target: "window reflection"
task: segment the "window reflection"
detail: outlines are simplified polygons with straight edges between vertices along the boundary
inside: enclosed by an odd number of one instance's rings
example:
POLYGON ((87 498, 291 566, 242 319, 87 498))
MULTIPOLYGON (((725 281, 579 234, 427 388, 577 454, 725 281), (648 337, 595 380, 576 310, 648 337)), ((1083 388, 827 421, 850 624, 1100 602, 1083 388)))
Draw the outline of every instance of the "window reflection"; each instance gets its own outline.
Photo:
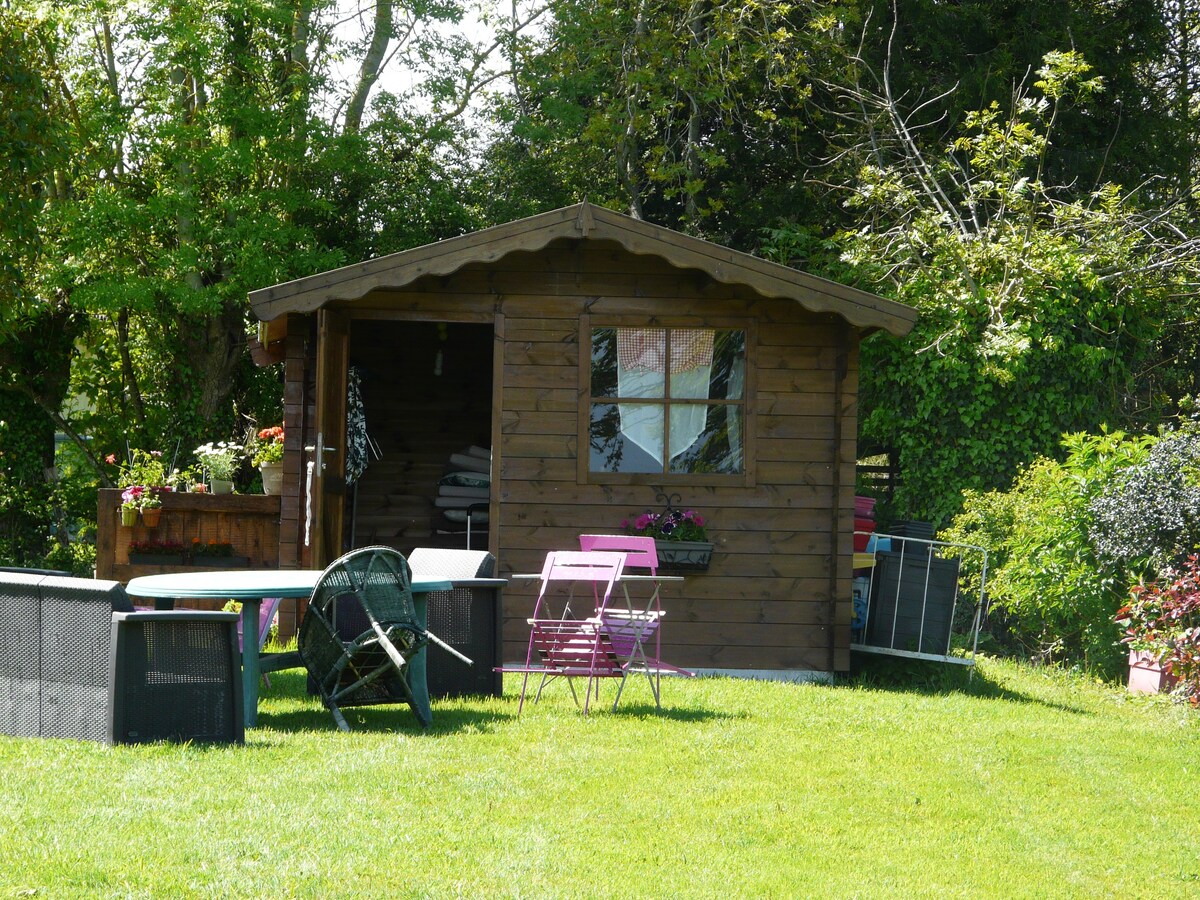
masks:
POLYGON ((742 443, 744 415, 745 331, 734 329, 611 328, 594 328, 591 337, 591 372, 590 471, 602 472, 739 474, 745 470, 742 443))

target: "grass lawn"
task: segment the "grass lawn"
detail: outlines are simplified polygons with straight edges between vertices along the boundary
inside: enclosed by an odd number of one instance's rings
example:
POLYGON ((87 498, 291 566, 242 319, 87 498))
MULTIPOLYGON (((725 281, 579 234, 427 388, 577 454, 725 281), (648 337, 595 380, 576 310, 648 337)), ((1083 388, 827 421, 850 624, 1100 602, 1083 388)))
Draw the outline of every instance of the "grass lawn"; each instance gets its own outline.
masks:
POLYGON ((1159 698, 1136 697, 1063 673, 984 659, 971 682, 958 668, 873 666, 867 675, 833 686, 702 679, 664 682, 664 712, 655 713, 645 684, 631 684, 617 714, 604 706, 585 719, 559 684, 517 718, 515 698, 434 703, 434 728, 422 735, 407 708, 348 710, 353 733, 338 734, 327 711, 305 695, 299 673, 275 674, 245 748, 158 745, 134 748, 0 737, 0 897, 409 897, 1176 897, 1200 894, 1200 715, 1159 698))

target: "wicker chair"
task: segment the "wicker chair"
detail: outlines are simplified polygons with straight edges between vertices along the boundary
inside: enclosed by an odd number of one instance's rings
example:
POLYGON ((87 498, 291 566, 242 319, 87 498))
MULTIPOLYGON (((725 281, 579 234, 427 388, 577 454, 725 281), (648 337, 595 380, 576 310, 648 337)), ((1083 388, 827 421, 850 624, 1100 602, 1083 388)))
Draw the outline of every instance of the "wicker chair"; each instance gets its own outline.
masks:
POLYGON ((325 704, 329 707, 340 730, 350 730, 341 707, 407 702, 423 728, 430 726, 432 719, 423 667, 418 678, 409 678, 412 660, 430 642, 447 647, 426 630, 413 601, 410 568, 403 555, 389 547, 375 546, 351 551, 326 568, 315 587, 297 637, 297 649, 325 704))

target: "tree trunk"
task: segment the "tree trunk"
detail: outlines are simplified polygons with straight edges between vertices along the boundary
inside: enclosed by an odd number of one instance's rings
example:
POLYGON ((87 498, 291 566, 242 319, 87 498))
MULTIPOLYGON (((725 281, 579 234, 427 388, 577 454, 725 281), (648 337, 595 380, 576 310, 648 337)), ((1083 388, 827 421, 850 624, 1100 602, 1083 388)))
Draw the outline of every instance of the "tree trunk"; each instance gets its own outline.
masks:
POLYGON ((378 78, 381 66, 391 38, 393 11, 391 0, 377 0, 372 39, 362 63, 354 92, 349 102, 346 115, 344 129, 346 133, 355 133, 359 131, 364 110, 371 91, 378 78))

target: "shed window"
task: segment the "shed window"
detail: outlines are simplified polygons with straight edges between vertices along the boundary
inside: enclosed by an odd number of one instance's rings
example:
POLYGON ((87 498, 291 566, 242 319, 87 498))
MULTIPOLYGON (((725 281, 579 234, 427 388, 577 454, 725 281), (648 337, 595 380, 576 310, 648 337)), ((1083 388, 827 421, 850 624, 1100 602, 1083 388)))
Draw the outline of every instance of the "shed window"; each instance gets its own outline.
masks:
POLYGON ((591 330, 589 470, 596 473, 691 474, 741 475, 744 471, 745 375, 746 331, 731 329, 597 327, 591 330))

